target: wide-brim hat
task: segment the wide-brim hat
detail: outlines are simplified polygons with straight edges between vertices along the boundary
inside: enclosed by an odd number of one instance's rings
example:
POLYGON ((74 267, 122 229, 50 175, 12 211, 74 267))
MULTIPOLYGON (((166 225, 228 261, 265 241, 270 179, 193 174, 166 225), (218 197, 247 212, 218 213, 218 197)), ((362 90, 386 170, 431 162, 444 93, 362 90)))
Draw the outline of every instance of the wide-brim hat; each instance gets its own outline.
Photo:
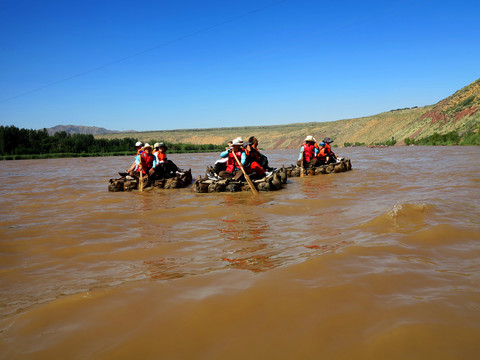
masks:
POLYGON ((150 148, 150 150, 152 150, 152 146, 150 144, 146 143, 143 147, 143 149, 150 148))
POLYGON ((152 146, 155 148, 159 148, 160 146, 160 144, 158 143, 156 143, 152 146))
POLYGON ((334 140, 330 139, 332 138, 326 137, 323 139, 323 143, 324 142, 328 144, 334 142, 334 140))
POLYGON ((316 142, 314 137, 310 135, 308 135, 305 139, 304 141, 307 142, 316 142))
POLYGON ((232 143, 233 146, 242 146, 243 144, 243 139, 241 137, 237 137, 239 138, 234 139, 232 143))
POLYGON ((168 150, 168 147, 166 146, 164 142, 160 142, 158 145, 159 148, 163 148, 162 147, 166 149, 164 150, 168 150))

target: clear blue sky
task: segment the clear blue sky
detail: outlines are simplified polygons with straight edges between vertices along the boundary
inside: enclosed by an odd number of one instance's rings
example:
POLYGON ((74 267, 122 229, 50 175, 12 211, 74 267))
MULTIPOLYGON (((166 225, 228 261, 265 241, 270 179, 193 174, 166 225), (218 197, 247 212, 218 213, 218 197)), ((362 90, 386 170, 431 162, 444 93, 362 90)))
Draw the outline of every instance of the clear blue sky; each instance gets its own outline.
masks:
POLYGON ((72 124, 103 127, 113 130, 157 130, 279 124, 316 121, 330 121, 371 115, 392 109, 433 104, 480 77, 480 1, 407 0, 403 1, 231 0, 178 1, 0 0, 0 124, 32 129, 72 124))

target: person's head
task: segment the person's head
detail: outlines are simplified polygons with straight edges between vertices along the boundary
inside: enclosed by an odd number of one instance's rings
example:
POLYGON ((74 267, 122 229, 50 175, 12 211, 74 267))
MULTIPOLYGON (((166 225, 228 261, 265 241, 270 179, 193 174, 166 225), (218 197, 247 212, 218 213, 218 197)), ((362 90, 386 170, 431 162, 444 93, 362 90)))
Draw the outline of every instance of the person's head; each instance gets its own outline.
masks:
POLYGON ((135 146, 137 150, 143 147, 143 143, 141 141, 137 141, 139 142, 136 142, 135 146))
POLYGON ((327 137, 326 136, 323 140, 324 143, 329 144, 334 142, 331 138, 327 137))
POLYGON ((324 147, 325 145, 325 144, 323 141, 319 143, 320 148, 321 147, 324 147))
POLYGON ((308 144, 312 144, 315 143, 315 138, 313 136, 309 135, 305 138, 304 142, 308 144))
POLYGON ((258 145, 258 139, 253 136, 251 136, 248 141, 248 145, 255 147, 258 145))
POLYGON ((153 148, 157 151, 159 150, 159 145, 160 145, 158 142, 154 144, 153 148))
POLYGON ((143 148, 143 149, 146 153, 150 153, 152 150, 152 146, 147 143, 146 143, 143 148))
POLYGON ((159 151, 164 152, 165 152, 169 149, 168 148, 165 144, 166 143, 160 142, 159 145, 159 151))
POLYGON ((243 139, 239 137, 239 138, 234 139, 232 143, 232 145, 236 151, 237 150, 240 149, 243 145, 243 139))

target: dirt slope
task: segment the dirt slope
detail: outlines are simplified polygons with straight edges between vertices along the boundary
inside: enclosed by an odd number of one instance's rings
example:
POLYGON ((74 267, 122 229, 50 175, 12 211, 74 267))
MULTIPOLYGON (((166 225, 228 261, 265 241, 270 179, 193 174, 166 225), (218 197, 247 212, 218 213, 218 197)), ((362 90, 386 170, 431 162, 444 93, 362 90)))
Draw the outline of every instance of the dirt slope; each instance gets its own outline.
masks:
POLYGON ((143 141, 166 141, 176 143, 209 144, 221 144, 240 135, 245 140, 253 134, 259 139, 261 149, 283 149, 299 147, 306 135, 313 135, 318 141, 327 136, 335 140, 336 146, 343 146, 344 142, 354 143, 359 142, 367 144, 378 143, 395 138, 400 146, 405 138, 418 138, 427 136, 437 132, 442 134, 454 130, 461 133, 480 128, 480 78, 474 82, 434 105, 408 109, 394 110, 367 117, 327 122, 293 123, 286 125, 262 126, 227 128, 193 129, 165 131, 155 131, 98 135, 94 137, 112 138, 133 137, 143 141))

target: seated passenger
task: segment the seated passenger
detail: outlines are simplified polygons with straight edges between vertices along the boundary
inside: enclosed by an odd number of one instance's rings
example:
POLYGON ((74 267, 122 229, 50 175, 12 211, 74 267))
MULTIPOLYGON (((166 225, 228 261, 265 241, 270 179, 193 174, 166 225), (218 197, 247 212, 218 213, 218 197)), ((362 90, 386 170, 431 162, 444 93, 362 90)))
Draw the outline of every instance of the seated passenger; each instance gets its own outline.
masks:
POLYGON ((247 146, 250 144, 251 148, 253 148, 258 154, 258 159, 257 161, 260 166, 266 171, 267 171, 271 170, 268 163, 268 158, 264 155, 259 152, 258 147, 258 140, 256 137, 252 136, 249 139, 247 146))
POLYGON ((301 148, 297 163, 297 165, 306 168, 311 167, 315 167, 320 165, 319 161, 317 158, 319 151, 318 146, 314 137, 310 135, 305 138, 304 143, 301 148))
MULTIPOLYGON (((222 158, 218 160, 217 160, 214 165, 214 171, 217 175, 218 174, 222 171, 225 171, 227 166, 227 162, 228 158, 222 158)), ((227 150, 231 147, 232 143, 232 141, 228 141, 228 146, 224 149, 227 150)))
POLYGON ((156 165, 156 161, 155 157, 151 154, 152 148, 152 146, 147 143, 146 143, 141 151, 138 156, 139 156, 139 160, 140 164, 139 165, 138 170, 142 175, 147 176, 153 175, 155 166, 156 165))
POLYGON ((219 176, 228 179, 232 179, 237 180, 241 178, 243 174, 238 164, 233 155, 233 152, 239 161, 244 164, 246 160, 246 154, 243 149, 243 141, 240 137, 232 141, 232 146, 219 155, 223 158, 227 158, 227 163, 226 170, 219 172, 219 176))
POLYGON ((323 165, 327 163, 326 160, 325 148, 325 144, 323 141, 318 144, 319 146, 319 152, 317 156, 318 162, 319 165, 323 165))
MULTIPOLYGON (((245 171, 248 173, 254 172, 258 178, 264 177, 266 172, 264 168, 260 164, 261 159, 261 155, 257 148, 258 142, 259 141, 253 136, 249 138, 249 142, 245 145, 244 151, 246 155, 246 160, 244 164, 245 171)), ((268 159, 267 161, 267 167, 268 165, 268 159)), ((263 156, 265 159, 267 158, 263 156)))
POLYGON ((131 166, 127 171, 128 174, 131 175, 136 171, 138 171, 138 169, 140 162, 139 156, 140 152, 142 152, 143 143, 141 141, 137 141, 139 142, 136 142, 135 147, 137 151, 134 161, 131 166))
POLYGON ((170 178, 176 175, 178 168, 172 161, 167 159, 167 155, 166 152, 169 148, 162 142, 154 144, 156 149, 155 153, 156 161, 155 171, 156 177, 160 179, 163 178, 170 178))
POLYGON ((334 142, 333 140, 328 137, 325 137, 323 141, 325 150, 326 161, 327 165, 329 163, 333 163, 337 162, 337 158, 336 154, 334 154, 330 145, 330 144, 334 142))

